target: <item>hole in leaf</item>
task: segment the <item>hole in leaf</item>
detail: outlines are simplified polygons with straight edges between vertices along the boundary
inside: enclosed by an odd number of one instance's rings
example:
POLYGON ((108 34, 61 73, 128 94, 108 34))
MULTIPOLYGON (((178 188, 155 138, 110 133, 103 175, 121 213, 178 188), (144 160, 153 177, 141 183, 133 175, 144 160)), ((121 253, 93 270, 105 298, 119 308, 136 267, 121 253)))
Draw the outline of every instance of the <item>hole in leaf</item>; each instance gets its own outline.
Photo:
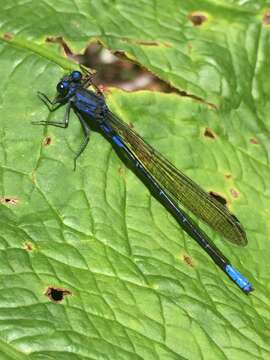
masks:
POLYGON ((63 37, 47 37, 46 41, 50 43, 56 43, 60 45, 66 56, 83 65, 95 71, 95 81, 98 86, 103 85, 107 87, 111 86, 120 88, 129 91, 135 91, 143 89, 168 93, 175 93, 181 96, 191 97, 196 100, 207 104, 212 108, 216 109, 215 105, 204 101, 203 99, 199 97, 180 90, 169 83, 156 76, 145 68, 134 59, 130 59, 124 51, 111 51, 106 48, 98 41, 92 41, 85 50, 83 54, 75 54, 64 39, 63 37))
POLYGON ((8 205, 16 206, 18 204, 19 200, 15 197, 11 197, 7 196, 8 197, 0 197, 0 203, 8 205))
POLYGON ((215 192, 210 191, 209 194, 212 196, 219 202, 223 205, 226 206, 227 202, 227 200, 222 196, 215 192))
POLYGON ((96 70, 95 80, 98 85, 111 86, 118 87, 128 91, 133 91, 139 89, 144 89, 155 90, 165 92, 179 92, 179 90, 172 87, 166 82, 161 80, 157 77, 135 62, 128 59, 124 52, 117 51, 113 52, 103 47, 101 43, 97 41, 91 42, 85 50, 84 54, 75 54, 64 39, 63 37, 47 37, 45 41, 52 43, 58 43, 62 48, 66 56, 87 67, 96 70))
POLYGON ((69 291, 70 290, 59 288, 50 287, 46 290, 45 294, 50 300, 57 303, 62 301, 65 296, 73 294, 69 291))
POLYGON ((189 15, 189 20, 194 24, 192 25, 198 26, 202 25, 207 19, 207 16, 205 14, 198 12, 194 12, 189 15))
POLYGON ((50 36, 46 38, 46 42, 51 43, 57 43, 61 45, 64 51, 66 56, 75 60, 79 60, 78 59, 80 55, 75 55, 72 51, 68 45, 65 41, 63 37, 59 36, 58 37, 50 36))

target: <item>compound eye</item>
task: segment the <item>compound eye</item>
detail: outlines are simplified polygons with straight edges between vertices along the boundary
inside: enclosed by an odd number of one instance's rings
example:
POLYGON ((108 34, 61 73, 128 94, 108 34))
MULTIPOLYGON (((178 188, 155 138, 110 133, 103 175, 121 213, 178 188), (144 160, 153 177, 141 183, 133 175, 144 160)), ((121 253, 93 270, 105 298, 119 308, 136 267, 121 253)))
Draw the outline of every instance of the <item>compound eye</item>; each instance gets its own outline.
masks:
POLYGON ((58 83, 56 88, 58 93, 62 95, 64 95, 68 92, 69 88, 69 82, 64 80, 58 83))
POLYGON ((75 82, 79 82, 82 78, 82 75, 80 71, 73 71, 70 76, 71 80, 75 82))

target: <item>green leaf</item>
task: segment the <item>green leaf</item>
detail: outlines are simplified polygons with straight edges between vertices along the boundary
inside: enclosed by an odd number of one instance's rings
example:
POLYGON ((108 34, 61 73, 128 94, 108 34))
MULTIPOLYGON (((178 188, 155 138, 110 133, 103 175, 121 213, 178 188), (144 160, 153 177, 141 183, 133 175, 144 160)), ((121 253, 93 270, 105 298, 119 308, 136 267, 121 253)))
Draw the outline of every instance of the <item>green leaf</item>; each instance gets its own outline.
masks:
POLYGON ((128 0, 92 1, 1 1, 0 80, 0 184, 1 188, 0 205, 0 264, 1 284, 0 307, 0 359, 169 359, 269 359, 270 284, 268 263, 270 226, 269 219, 269 95, 270 91, 269 18, 268 1, 217 0, 185 1, 132 1, 128 0), (254 285, 255 291, 247 297, 224 275, 156 200, 130 170, 125 166, 102 136, 93 132, 89 146, 79 161, 77 171, 73 173, 73 157, 82 140, 80 125, 73 114, 68 130, 31 125, 32 120, 62 119, 64 108, 50 115, 35 94, 39 89, 51 98, 55 95, 55 86, 64 73, 78 66, 65 58, 57 45, 46 42, 49 36, 63 36, 74 51, 83 51, 89 42, 97 39, 113 51, 120 51, 187 96, 146 91, 128 93, 111 88, 105 95, 111 109, 127 122, 152 145, 208 191, 218 193, 227 200, 228 206, 246 228, 249 244, 245 249, 221 241, 219 236, 202 225, 221 250, 254 285), (60 289, 64 291, 62 301, 52 301, 52 292, 59 293, 60 289))

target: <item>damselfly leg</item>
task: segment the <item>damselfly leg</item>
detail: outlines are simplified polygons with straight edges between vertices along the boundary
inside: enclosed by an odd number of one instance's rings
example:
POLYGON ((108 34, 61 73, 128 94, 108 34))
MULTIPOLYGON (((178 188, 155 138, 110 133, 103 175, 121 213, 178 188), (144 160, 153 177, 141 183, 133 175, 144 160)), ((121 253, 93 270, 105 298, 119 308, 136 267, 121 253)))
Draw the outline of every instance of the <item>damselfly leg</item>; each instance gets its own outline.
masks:
MULTIPOLYGON (((72 103, 68 102, 65 113, 63 121, 44 121, 46 120, 40 121, 32 121, 32 124, 37 125, 50 125, 63 128, 67 128, 69 124, 69 120, 71 104, 72 103)), ((58 105, 57 109, 59 107, 58 105)), ((60 105, 61 107, 61 104, 60 105)))

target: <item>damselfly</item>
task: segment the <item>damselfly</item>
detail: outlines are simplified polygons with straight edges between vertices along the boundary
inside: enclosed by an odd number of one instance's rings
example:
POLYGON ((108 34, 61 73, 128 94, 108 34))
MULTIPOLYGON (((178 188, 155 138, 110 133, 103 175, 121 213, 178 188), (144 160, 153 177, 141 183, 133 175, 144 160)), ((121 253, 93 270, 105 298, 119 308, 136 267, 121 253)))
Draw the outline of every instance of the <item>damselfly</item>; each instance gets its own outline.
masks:
POLYGON ((84 135, 84 139, 74 159, 74 168, 76 168, 76 161, 86 147, 89 140, 91 124, 103 134, 120 152, 126 156, 144 182, 148 185, 154 195, 173 215, 181 226, 211 257, 214 261, 246 294, 253 290, 252 286, 246 278, 232 266, 230 262, 213 243, 208 237, 180 207, 181 204, 230 241, 236 244, 244 246, 247 242, 245 231, 236 217, 229 212, 227 208, 180 171, 142 139, 136 132, 118 117, 110 111, 100 90, 93 82, 93 76, 89 73, 83 76, 80 71, 73 71, 70 75, 63 78, 57 85, 57 95, 52 102, 44 93, 37 93, 42 100, 52 112, 63 105, 67 105, 64 120, 59 122, 51 121, 38 121, 33 124, 51 125, 64 128, 68 127, 71 107, 80 121, 84 135), (92 85, 92 90, 87 89, 92 85))

